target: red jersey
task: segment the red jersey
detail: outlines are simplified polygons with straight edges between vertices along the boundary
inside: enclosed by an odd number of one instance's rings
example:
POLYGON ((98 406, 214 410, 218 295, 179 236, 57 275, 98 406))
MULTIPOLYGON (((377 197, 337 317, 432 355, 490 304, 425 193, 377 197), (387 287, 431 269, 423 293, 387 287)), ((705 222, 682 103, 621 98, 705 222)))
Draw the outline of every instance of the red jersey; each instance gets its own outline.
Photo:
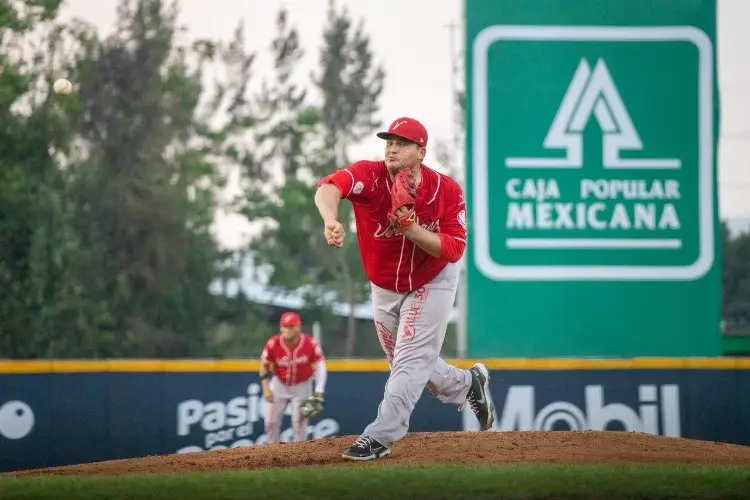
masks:
POLYGON ((317 342, 309 335, 301 333, 297 346, 287 346, 280 334, 273 335, 265 345, 261 357, 261 362, 273 364, 273 373, 283 383, 289 386, 304 382, 312 377, 314 373, 314 364, 324 358, 322 350, 317 342))
POLYGON ((421 182, 417 189, 416 212, 418 223, 426 229, 439 235, 441 239, 441 256, 436 258, 419 248, 410 240, 389 227, 388 215, 391 203, 390 189, 392 184, 385 161, 358 161, 323 178, 317 186, 330 181, 338 188, 343 198, 351 201, 354 211, 360 255, 366 276, 376 286, 396 292, 406 292, 418 289, 433 279, 450 262, 457 262, 463 254, 466 244, 466 219, 465 204, 462 189, 453 178, 421 165, 421 182))

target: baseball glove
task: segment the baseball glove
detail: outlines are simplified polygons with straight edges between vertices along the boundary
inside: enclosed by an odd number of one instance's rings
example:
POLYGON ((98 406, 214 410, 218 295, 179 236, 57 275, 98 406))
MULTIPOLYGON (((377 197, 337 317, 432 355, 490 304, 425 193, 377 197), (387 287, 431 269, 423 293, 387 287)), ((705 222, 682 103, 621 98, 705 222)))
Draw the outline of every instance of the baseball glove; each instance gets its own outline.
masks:
POLYGON ((391 188, 391 208, 389 214, 391 220, 391 224, 401 233, 416 222, 415 205, 415 200, 417 196, 416 189, 416 182, 413 175, 409 169, 404 168, 396 174, 394 183, 391 188), (404 206, 408 211, 397 217, 396 212, 404 206))
POLYGON ((306 418, 311 418, 316 416, 322 412, 325 404, 324 399, 322 394, 317 394, 310 397, 301 404, 299 410, 301 415, 306 418))

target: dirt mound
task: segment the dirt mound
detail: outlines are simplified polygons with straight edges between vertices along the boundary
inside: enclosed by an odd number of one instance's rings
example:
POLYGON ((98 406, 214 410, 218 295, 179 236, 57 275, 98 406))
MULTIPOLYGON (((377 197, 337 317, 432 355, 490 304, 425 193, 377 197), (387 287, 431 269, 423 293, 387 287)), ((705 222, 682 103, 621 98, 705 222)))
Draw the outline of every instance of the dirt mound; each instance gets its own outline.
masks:
MULTIPOLYGON (((561 431, 539 432, 464 432, 412 433, 394 445, 390 456, 367 464, 430 463, 480 463, 489 464, 542 462, 555 463, 634 463, 693 463, 735 465, 750 465, 750 447, 728 444, 617 431, 561 431)), ((345 436, 321 439, 300 443, 245 447, 223 450, 128 459, 16 472, 8 475, 34 475, 51 474, 60 475, 191 472, 236 469, 255 469, 348 463, 358 465, 340 457, 356 436, 345 436)))

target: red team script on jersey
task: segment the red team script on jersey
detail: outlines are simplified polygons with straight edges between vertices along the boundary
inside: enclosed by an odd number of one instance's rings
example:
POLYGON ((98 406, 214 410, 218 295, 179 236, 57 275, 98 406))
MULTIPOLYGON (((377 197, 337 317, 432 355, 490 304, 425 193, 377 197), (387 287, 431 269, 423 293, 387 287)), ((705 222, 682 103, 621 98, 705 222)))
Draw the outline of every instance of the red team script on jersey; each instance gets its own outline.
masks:
POLYGON ((291 347, 287 346, 280 334, 272 336, 265 345, 261 356, 261 362, 273 364, 273 373, 280 381, 289 386, 304 382, 312 377, 314 373, 313 364, 325 357, 318 344, 311 336, 301 333, 298 345, 291 347))
POLYGON ((338 188, 342 196, 352 202, 356 222, 357 236, 365 274, 372 283, 379 287, 397 292, 405 292, 418 289, 433 279, 450 262, 456 262, 462 257, 466 243, 466 218, 464 197, 460 185, 450 177, 422 165, 422 179, 417 191, 416 212, 419 224, 431 232, 438 233, 442 243, 441 258, 436 258, 425 252, 394 229, 389 229, 388 213, 391 205, 391 181, 384 161, 358 161, 323 178, 318 186, 330 181, 338 188))

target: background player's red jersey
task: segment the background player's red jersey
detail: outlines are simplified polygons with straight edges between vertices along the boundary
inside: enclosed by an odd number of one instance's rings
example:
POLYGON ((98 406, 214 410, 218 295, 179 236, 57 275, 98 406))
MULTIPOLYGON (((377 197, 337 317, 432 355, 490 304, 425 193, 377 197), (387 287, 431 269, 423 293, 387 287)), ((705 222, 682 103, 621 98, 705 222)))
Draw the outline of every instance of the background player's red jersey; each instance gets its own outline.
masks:
POLYGON ((310 379, 314 373, 314 363, 324 358, 323 352, 317 342, 309 335, 301 333, 299 337, 299 343, 294 346, 287 346, 280 334, 272 336, 265 345, 261 356, 261 362, 273 364, 272 372, 284 385, 294 385, 310 379))
POLYGON ((338 188, 342 196, 352 202, 356 221, 357 235, 363 267, 366 275, 371 282, 380 287, 397 292, 416 290, 437 276, 447 263, 458 261, 463 254, 466 244, 466 219, 465 204, 462 189, 454 179, 422 165, 421 170, 422 179, 417 191, 416 209, 419 225, 438 234, 441 239, 441 257, 436 258, 423 251, 407 238, 389 227, 388 214, 391 204, 390 190, 391 182, 385 161, 358 161, 323 178, 318 186, 330 181, 338 188))

